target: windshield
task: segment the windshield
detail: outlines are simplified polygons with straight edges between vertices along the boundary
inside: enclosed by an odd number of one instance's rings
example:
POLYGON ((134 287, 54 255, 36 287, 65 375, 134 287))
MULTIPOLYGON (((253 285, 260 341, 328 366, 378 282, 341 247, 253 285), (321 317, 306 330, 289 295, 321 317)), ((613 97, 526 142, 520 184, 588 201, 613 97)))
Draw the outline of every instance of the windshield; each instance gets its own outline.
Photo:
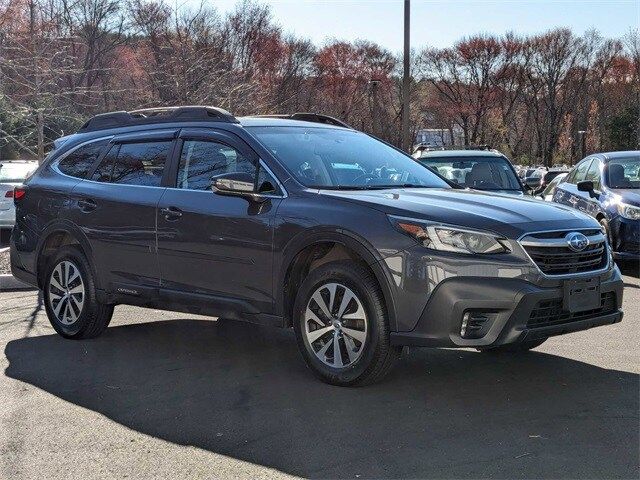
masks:
POLYGON ((612 159, 607 163, 606 170, 606 183, 610 188, 617 189, 636 189, 640 188, 640 155, 629 157, 612 159))
POLYGON ((0 183, 23 183, 28 177, 28 176, 36 170, 38 164, 26 163, 0 163, 0 183))
POLYGON ((247 127, 252 134, 281 161, 297 180, 307 187, 330 189, 372 189, 404 187, 450 188, 448 184, 412 159, 391 147, 363 133, 350 130, 293 126, 295 127, 247 127))
POLYGON ((422 157, 419 161, 449 180, 462 186, 480 190, 522 190, 515 174, 508 161, 503 157, 489 157, 485 156, 473 157, 434 157, 422 157))

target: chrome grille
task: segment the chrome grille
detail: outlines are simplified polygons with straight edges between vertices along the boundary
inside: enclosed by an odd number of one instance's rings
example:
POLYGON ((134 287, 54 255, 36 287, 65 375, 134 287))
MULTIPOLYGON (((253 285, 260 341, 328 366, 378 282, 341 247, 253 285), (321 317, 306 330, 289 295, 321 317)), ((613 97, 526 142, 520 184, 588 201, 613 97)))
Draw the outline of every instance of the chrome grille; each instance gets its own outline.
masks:
POLYGON ((565 237, 574 230, 569 231, 547 232, 529 234, 519 241, 529 256, 542 272, 548 275, 562 275, 595 271, 606 267, 608 260, 608 254, 605 238, 600 230, 578 231, 588 237, 589 243, 584 250, 577 252, 570 248, 565 237))

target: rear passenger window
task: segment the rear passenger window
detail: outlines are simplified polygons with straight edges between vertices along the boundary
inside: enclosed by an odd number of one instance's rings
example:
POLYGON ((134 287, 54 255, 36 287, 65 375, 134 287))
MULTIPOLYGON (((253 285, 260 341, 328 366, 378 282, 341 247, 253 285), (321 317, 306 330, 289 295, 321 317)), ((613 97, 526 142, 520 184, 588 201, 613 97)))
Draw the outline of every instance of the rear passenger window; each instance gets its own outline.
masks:
POLYGON ((107 153, 103 158, 93 174, 91 179, 95 181, 104 182, 110 182, 114 164, 116 158, 120 147, 119 145, 112 145, 107 153))
POLYGON ((85 178, 104 147, 109 143, 109 139, 104 139, 87 144, 78 148, 63 158, 58 162, 57 167, 61 172, 67 175, 79 178, 85 178))
POLYGON ((166 161, 171 147, 172 141, 152 142, 130 143, 113 146, 104 158, 94 173, 92 180, 120 184, 148 186, 160 186, 166 161))
POLYGON ((256 172, 256 167, 253 161, 246 157, 242 153, 231 147, 217 142, 209 141, 186 140, 183 145, 180 160, 177 182, 177 188, 196 190, 207 190, 211 188, 213 177, 228 173, 245 172, 255 176, 256 172))

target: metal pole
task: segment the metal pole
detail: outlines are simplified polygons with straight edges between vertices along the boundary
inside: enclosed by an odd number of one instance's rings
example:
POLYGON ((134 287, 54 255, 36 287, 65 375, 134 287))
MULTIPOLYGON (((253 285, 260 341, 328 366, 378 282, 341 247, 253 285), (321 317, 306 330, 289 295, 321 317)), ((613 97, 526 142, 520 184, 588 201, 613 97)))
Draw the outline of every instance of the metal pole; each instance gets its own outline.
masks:
POLYGON ((404 0, 404 67, 402 93, 402 147, 405 151, 409 152, 411 148, 410 129, 410 115, 409 108, 410 100, 409 96, 410 82, 410 0, 404 0))
POLYGON ((580 145, 581 155, 580 159, 582 159, 586 157, 586 137, 587 131, 583 130, 578 130, 578 134, 580 138, 580 145))

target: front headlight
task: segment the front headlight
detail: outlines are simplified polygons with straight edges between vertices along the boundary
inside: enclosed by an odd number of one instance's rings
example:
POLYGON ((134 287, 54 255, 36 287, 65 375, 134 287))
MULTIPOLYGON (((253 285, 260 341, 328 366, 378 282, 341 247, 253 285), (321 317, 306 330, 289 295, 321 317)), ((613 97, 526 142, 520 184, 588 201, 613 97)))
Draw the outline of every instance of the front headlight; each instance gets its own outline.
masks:
POLYGON ((625 203, 619 202, 617 206, 618 213, 623 217, 632 220, 640 220, 640 207, 633 206, 625 203))
POLYGON ((493 254, 509 252, 506 239, 499 237, 487 232, 483 232, 450 226, 430 223, 422 220, 393 216, 389 216, 390 221, 397 230, 412 237, 419 243, 428 248, 436 250, 469 254, 493 254))

